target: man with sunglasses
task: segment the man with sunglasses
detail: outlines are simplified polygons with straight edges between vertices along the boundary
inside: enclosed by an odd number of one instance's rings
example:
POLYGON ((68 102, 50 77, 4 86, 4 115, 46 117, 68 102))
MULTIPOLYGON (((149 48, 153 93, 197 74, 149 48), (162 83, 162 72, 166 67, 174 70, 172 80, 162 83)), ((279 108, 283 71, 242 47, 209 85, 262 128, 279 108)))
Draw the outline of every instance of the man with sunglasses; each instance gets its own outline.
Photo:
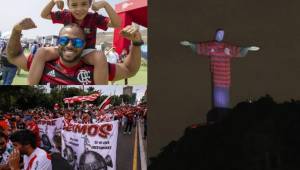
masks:
MULTIPOLYGON (((58 59, 46 63, 40 83, 41 84, 48 84, 46 83, 55 84, 67 85, 74 84, 94 84, 93 70, 93 66, 85 64, 80 57, 84 48, 85 43, 84 39, 85 39, 83 31, 77 24, 70 24, 65 26, 60 30, 58 42, 58 50, 60 55, 58 59)), ((105 61, 103 69, 107 74, 107 80, 114 81, 134 76, 139 69, 141 60, 141 52, 140 47, 143 43, 141 35, 135 26, 126 26, 121 32, 122 36, 132 41, 132 47, 130 52, 123 63, 110 64, 105 61)), ((7 48, 8 57, 10 62, 27 71, 30 67, 32 60, 32 54, 27 59, 21 49, 20 37, 22 30, 28 30, 36 27, 35 23, 30 18, 26 18, 14 26, 7 48)), ((50 48, 46 51, 37 51, 37 54, 41 55, 45 55, 49 53, 55 53, 55 49, 50 48)), ((101 51, 99 55, 104 55, 101 51)))

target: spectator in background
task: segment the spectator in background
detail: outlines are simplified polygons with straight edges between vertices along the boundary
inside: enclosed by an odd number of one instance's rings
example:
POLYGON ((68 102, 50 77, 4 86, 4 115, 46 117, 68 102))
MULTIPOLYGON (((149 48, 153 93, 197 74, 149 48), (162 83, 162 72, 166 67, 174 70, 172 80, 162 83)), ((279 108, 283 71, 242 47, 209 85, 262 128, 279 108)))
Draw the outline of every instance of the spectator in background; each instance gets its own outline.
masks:
POLYGON ((93 123, 91 121, 91 117, 90 117, 88 109, 87 111, 86 109, 82 115, 82 118, 81 119, 83 124, 88 124, 93 123))
POLYGON ((35 136, 36 146, 38 146, 39 147, 41 143, 41 140, 39 134, 39 130, 38 126, 35 122, 32 117, 32 115, 26 115, 24 119, 25 119, 26 129, 30 130, 35 136))
MULTIPOLYGON (((115 47, 113 47, 109 50, 108 51, 106 57, 107 58, 107 62, 112 63, 110 64, 114 64, 118 63, 119 57, 118 53, 115 51, 115 47)), ((111 81, 112 86, 114 83, 114 81, 111 81)))
POLYGON ((120 55, 119 60, 120 64, 121 62, 122 64, 125 59, 127 55, 128 54, 126 49, 123 49, 120 55))
POLYGON ((6 49, 7 45, 5 41, 0 51, 1 55, 1 61, 3 65, 2 71, 3 77, 3 83, 1 84, 6 85, 11 85, 15 76, 17 71, 17 67, 9 62, 7 58, 7 54, 6 49))
MULTIPOLYGON (((127 49, 123 49, 119 57, 119 63, 123 63, 123 62, 125 59, 127 55, 128 54, 127 49)), ((124 84, 127 85, 128 85, 128 80, 126 77, 124 80, 124 84)))
POLYGON ((39 47, 38 43, 36 42, 38 41, 34 41, 31 47, 30 52, 32 55, 33 57, 34 55, 38 49, 39 47))
POLYGON ((16 123, 17 129, 25 129, 26 126, 20 115, 16 115, 15 117, 16 119, 16 123))
POLYGON ((0 117, 0 125, 2 132, 3 132, 7 135, 8 135, 10 130, 9 123, 1 114, 0 117))
POLYGON ((8 142, 8 137, 5 133, 1 132, 0 133, 0 169, 3 170, 8 170, 10 169, 8 163, 8 161, 11 150, 10 151, 8 146, 7 148, 8 142))
POLYGON ((147 137, 147 109, 148 111, 147 107, 144 111, 143 116, 142 114, 144 127, 143 139, 146 139, 147 137))
POLYGON ((134 115, 130 112, 127 112, 126 117, 127 118, 126 125, 125 129, 124 134, 128 134, 131 135, 132 128, 133 124, 134 115))
POLYGON ((106 57, 107 58, 107 62, 114 64, 118 63, 119 57, 118 53, 115 51, 115 47, 113 47, 109 50, 108 51, 106 57))

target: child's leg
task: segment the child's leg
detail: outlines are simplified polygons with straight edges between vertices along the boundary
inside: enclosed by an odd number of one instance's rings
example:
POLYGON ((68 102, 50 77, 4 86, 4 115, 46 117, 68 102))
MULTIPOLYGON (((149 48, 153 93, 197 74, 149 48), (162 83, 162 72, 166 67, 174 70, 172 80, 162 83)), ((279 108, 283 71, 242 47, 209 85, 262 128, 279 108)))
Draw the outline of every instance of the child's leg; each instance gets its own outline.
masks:
POLYGON ((39 48, 37 52, 35 54, 30 68, 28 77, 27 82, 28 80, 28 85, 34 85, 39 84, 39 82, 42 76, 46 61, 50 61, 55 59, 59 56, 57 48, 51 47, 41 47, 43 48, 39 48))
POLYGON ((106 85, 108 84, 108 64, 104 55, 102 52, 98 51, 95 50, 95 51, 88 53, 85 57, 84 55, 83 61, 86 63, 94 66, 94 82, 95 84, 106 85))

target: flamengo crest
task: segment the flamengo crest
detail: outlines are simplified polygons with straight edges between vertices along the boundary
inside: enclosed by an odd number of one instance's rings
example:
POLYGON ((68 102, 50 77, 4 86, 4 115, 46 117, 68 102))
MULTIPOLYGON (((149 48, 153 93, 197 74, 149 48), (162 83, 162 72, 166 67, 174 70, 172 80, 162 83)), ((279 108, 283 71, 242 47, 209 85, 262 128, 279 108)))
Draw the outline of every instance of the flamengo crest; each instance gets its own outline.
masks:
POLYGON ((90 71, 84 70, 80 70, 77 76, 77 79, 81 84, 86 85, 91 83, 91 79, 90 81, 91 77, 90 73, 91 75, 90 71))

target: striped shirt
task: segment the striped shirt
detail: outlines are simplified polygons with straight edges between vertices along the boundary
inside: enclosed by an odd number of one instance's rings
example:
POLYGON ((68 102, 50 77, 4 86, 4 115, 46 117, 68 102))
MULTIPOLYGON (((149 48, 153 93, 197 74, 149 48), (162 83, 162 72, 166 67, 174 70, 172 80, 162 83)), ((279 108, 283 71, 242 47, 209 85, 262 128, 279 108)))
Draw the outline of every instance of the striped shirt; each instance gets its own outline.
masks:
MULTIPOLYGON (((59 56, 57 59, 50 61, 46 62, 42 76, 42 77, 39 84, 47 84, 49 83, 55 85, 94 85, 93 77, 95 76, 93 74, 94 66, 85 64, 82 60, 76 65, 70 68, 66 66, 60 61, 59 56)), ((111 81, 114 79, 116 70, 116 66, 117 65, 108 63, 109 81, 111 81)), ((30 55, 27 60, 27 64, 28 70, 30 67, 33 59, 32 55, 30 55)))
MULTIPOLYGON (((84 19, 80 26, 84 32, 85 33, 86 43, 85 49, 94 48, 95 49, 97 28, 104 30, 108 29, 109 18, 98 14, 99 13, 91 13, 89 12, 84 19)), ((75 23, 76 20, 69 10, 64 9, 66 10, 61 11, 51 12, 51 17, 53 24, 57 23, 67 25, 71 23, 75 23)))
POLYGON ((231 80, 230 59, 233 57, 241 57, 240 52, 240 47, 226 43, 222 42, 210 41, 208 42, 198 43, 197 46, 197 54, 202 55, 209 56, 211 57, 210 62, 210 69, 212 73, 212 77, 214 85, 214 86, 219 87, 230 87, 231 80))

